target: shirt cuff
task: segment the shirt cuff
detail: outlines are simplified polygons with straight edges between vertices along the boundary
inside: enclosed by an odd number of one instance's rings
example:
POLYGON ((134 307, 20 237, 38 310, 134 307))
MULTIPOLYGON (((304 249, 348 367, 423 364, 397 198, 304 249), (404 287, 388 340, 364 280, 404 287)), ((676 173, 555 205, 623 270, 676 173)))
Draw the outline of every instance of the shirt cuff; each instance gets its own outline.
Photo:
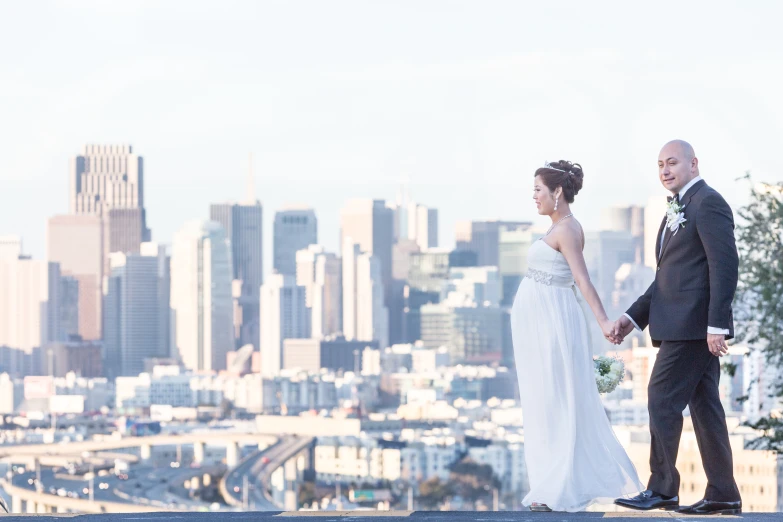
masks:
POLYGON ((707 332, 709 334, 720 334, 727 335, 731 334, 729 329, 724 329, 712 327, 708 327, 707 332))
POLYGON ((625 313, 624 316, 628 318, 631 323, 632 323, 636 330, 641 331, 642 331, 637 324, 629 314, 625 313))

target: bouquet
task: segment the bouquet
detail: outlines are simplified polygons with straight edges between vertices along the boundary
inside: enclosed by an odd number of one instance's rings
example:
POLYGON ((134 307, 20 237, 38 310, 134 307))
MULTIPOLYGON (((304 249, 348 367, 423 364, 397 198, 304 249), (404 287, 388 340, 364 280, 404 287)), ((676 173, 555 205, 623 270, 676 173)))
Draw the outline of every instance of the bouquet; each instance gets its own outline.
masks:
POLYGON ((594 366, 596 382, 599 393, 609 393, 615 390, 619 383, 623 381, 625 374, 625 367, 624 363, 620 358, 616 357, 599 356, 594 358, 594 366))

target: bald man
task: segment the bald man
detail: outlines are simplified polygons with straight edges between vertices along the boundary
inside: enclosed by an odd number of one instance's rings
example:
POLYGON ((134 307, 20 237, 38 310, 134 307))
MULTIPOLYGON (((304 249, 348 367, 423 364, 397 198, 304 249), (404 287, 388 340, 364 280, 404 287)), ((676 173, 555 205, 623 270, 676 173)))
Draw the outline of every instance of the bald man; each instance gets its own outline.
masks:
POLYGON ((639 510, 672 509, 688 514, 741 514, 741 499, 733 474, 733 464, 724 412, 719 395, 720 357, 729 352, 725 341, 733 337, 734 330, 731 306, 738 280, 738 256, 735 243, 733 213, 723 197, 700 178, 698 160, 691 145, 681 140, 674 140, 662 147, 658 160, 659 178, 664 187, 672 193, 659 233, 656 247, 657 263, 656 278, 648 289, 615 324, 616 333, 624 337, 635 328, 641 330, 649 326, 653 343, 659 350, 648 387, 648 404, 651 436, 650 477, 647 490, 630 499, 616 499, 615 504, 639 510), (679 507, 680 476, 675 466, 683 422, 682 412, 687 405, 689 409, 708 482, 703 500, 691 506, 679 507))

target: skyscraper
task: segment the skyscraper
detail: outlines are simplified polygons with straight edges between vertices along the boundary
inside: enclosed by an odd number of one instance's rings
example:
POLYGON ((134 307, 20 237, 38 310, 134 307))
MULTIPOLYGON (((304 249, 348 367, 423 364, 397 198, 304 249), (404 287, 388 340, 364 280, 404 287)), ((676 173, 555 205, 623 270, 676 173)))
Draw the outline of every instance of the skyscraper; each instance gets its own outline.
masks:
POLYGON ((340 244, 344 246, 344 238, 351 237, 354 242, 359 245, 360 251, 374 255, 379 261, 383 283, 385 288, 390 284, 392 271, 392 249, 394 241, 394 211, 387 207, 384 200, 355 199, 349 201, 341 211, 341 233, 340 244))
POLYGON ((657 266, 657 253, 655 248, 660 232, 660 226, 666 214, 666 200, 661 196, 649 197, 648 204, 644 207, 644 264, 649 267, 655 269, 657 266))
POLYGON ((360 341, 377 341, 381 349, 388 347, 389 333, 389 312, 384 303, 384 289, 381 277, 381 264, 375 256, 367 253, 361 253, 356 259, 356 309, 357 313, 356 328, 356 339, 360 341))
POLYGON ((83 147, 82 153, 71 160, 70 195, 70 209, 72 214, 88 214, 104 217, 110 209, 124 208, 144 208, 143 191, 143 158, 133 153, 131 145, 87 145, 83 147))
MULTIPOLYGON (((340 219, 341 223, 340 240, 341 248, 345 249, 345 238, 350 237, 352 241, 358 245, 360 252, 370 254, 377 259, 383 288, 384 304, 386 312, 398 317, 402 315, 401 305, 402 299, 392 299, 395 295, 392 274, 393 246, 395 238, 394 213, 393 208, 388 208, 384 200, 354 199, 348 201, 341 211, 340 219)), ((345 325, 345 308, 344 309, 344 330, 346 339, 352 340, 345 325)), ((343 286, 345 292, 346 286, 345 280, 343 286)), ((343 300, 345 306, 346 300, 345 294, 343 300)), ((386 324, 390 321, 387 317, 386 324)), ((345 277, 345 266, 343 272, 345 277)))
POLYGON ((104 243, 103 222, 100 217, 91 215, 59 215, 49 219, 47 225, 47 261, 59 263, 63 275, 73 277, 78 283, 78 334, 85 340, 100 340, 102 333, 102 288, 104 243))
POLYGON ((108 279, 104 307, 104 338, 105 370, 108 377, 137 375, 145 370, 145 359, 168 357, 168 300, 162 302, 168 295, 167 259, 164 252, 154 244, 144 243, 145 251, 139 254, 125 254, 117 252, 110 254, 111 271, 108 279))
POLYGON ((523 229, 515 228, 510 230, 501 226, 499 238, 499 271, 502 288, 502 306, 511 307, 519 285, 527 270, 527 253, 530 246, 543 234, 535 232, 531 229, 523 229))
POLYGON ((232 261, 230 244, 221 225, 213 221, 190 221, 175 234, 171 258, 171 298, 173 338, 175 345, 171 350, 179 355, 185 367, 192 370, 214 371, 226 368, 227 353, 234 348, 232 292, 232 261))
POLYGON ((108 256, 109 252, 138 253, 142 241, 149 241, 151 234, 147 227, 144 205, 144 191, 143 158, 133 153, 131 145, 85 145, 81 154, 71 160, 70 188, 70 204, 71 214, 82 214, 98 216, 104 221, 103 262, 104 272, 108 272, 108 256), (122 209, 124 212, 111 212, 122 209))
POLYGON ((457 250, 469 250, 477 253, 479 266, 498 266, 499 260, 499 240, 501 227, 509 230, 529 228, 533 224, 529 222, 518 222, 489 220, 487 221, 457 222, 455 238, 457 250))
POLYGON ((346 237, 343 249, 343 330, 346 340, 354 340, 367 341, 377 340, 381 348, 385 348, 388 344, 389 336, 389 312, 385 304, 384 288, 382 282, 381 265, 378 259, 371 254, 361 251, 358 243, 354 243, 352 237, 346 237))
POLYGON ((261 286, 261 373, 268 378, 278 375, 284 364, 283 357, 283 340, 288 339, 309 337, 309 319, 306 304, 305 288, 296 284, 295 276, 280 274, 274 274, 261 286))
POLYGON ((342 269, 341 260, 335 254, 326 252, 321 245, 310 245, 307 249, 296 252, 297 267, 297 285, 305 287, 306 295, 306 305, 310 310, 311 322, 310 333, 313 338, 320 339, 341 331, 342 269))
POLYGON ((425 250, 429 248, 436 248, 438 245, 438 210, 414 203, 410 203, 408 213, 408 233, 407 238, 416 241, 421 250, 425 250))
POLYGON ((317 219, 314 211, 306 207, 297 207, 291 206, 276 213, 274 224, 274 268, 277 273, 288 275, 296 275, 296 253, 312 244, 317 244, 318 240, 317 233, 317 219))
POLYGON ((263 282, 263 262, 262 205, 251 193, 243 203, 212 204, 210 210, 210 219, 221 224, 225 230, 231 245, 232 261, 232 276, 239 289, 237 300, 235 323, 239 325, 238 345, 252 344, 257 350, 260 346, 259 329, 260 288, 263 282))
POLYGON ((57 263, 35 260, 23 256, 16 259, 0 259, 0 345, 31 355, 33 350, 59 338, 60 318, 59 309, 60 267, 57 263))

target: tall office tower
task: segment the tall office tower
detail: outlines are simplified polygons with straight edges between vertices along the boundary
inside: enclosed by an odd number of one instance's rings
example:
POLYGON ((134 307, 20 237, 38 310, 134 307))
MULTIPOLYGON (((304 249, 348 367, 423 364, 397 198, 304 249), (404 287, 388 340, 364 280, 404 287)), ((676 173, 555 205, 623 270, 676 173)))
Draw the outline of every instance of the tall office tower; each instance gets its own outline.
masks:
POLYGON ((296 255, 296 284, 305 287, 306 295, 306 305, 310 309, 311 323, 310 333, 313 338, 320 339, 341 331, 342 266, 341 261, 335 254, 326 252, 321 245, 310 245, 307 249, 298 251, 296 255))
POLYGON ((353 238, 346 236, 342 256, 343 270, 343 330, 346 340, 354 340, 367 341, 377 340, 383 349, 388 345, 389 333, 389 312, 385 304, 384 288, 382 282, 381 265, 378 259, 371 254, 361 252, 359 245, 353 242, 353 238))
POLYGON ((177 354, 186 368, 196 371, 215 371, 225 369, 227 361, 227 353, 234 348, 232 286, 232 260, 230 243, 222 226, 216 221, 190 221, 175 234, 171 257, 171 292, 170 297, 173 316, 171 327, 175 333, 172 337, 175 344, 171 351, 177 354))
POLYGON ((11 259, 9 260, 18 259, 22 254, 22 239, 18 236, 0 236, 0 260, 5 259, 11 259))
POLYGON ((662 195, 649 198, 647 204, 644 208, 644 264, 649 267, 655 269, 657 266, 657 253, 655 249, 661 226, 666 214, 666 201, 662 195))
POLYGON ((65 342, 79 337, 79 281, 74 277, 65 275, 61 275, 60 281, 59 302, 60 326, 60 334, 57 341, 65 342))
POLYGON ((382 282, 381 267, 379 260, 371 254, 363 253, 356 258, 356 339, 360 341, 377 341, 381 349, 388 347, 389 331, 389 312, 384 303, 384 290, 382 282))
POLYGON ((76 279, 78 283, 78 334, 85 340, 100 340, 102 336, 102 288, 104 243, 103 222, 98 216, 84 215, 59 215, 49 219, 47 225, 47 261, 59 263, 62 274, 76 279))
POLYGON ((296 253, 312 244, 317 244, 317 219, 315 213, 311 208, 291 206, 276 213, 274 223, 274 268, 277 273, 288 275, 296 275, 296 253))
MULTIPOLYGON (((384 200, 356 199, 348 201, 341 211, 341 220, 340 242, 341 248, 345 248, 345 238, 350 237, 359 247, 359 252, 371 254, 380 262, 380 271, 383 288, 384 302, 387 312, 395 316, 401 315, 402 311, 399 307, 402 301, 394 298, 395 294, 392 273, 392 255, 394 240, 394 212, 393 208, 388 208, 384 200)), ((347 340, 352 340, 344 327, 344 332, 347 340)), ((343 282, 344 290, 347 283, 343 282)), ((345 302, 345 294, 343 300, 345 302)))
POLYGON ((476 252, 479 266, 498 266, 499 259, 500 228, 508 230, 520 229, 524 230, 532 226, 531 222, 489 221, 462 221, 457 223, 455 231, 456 249, 460 251, 467 250, 476 252))
POLYGON ((168 341, 169 305, 167 298, 169 285, 166 253, 155 244, 145 242, 142 246, 144 252, 137 254, 125 254, 117 252, 110 254, 111 270, 107 283, 104 307, 104 349, 105 371, 108 377, 131 376, 144 372, 146 359, 169 357, 168 341))
MULTIPOLYGON (((602 209, 601 218, 601 230, 624 232, 628 232, 634 237, 635 243, 635 252, 636 262, 643 263, 645 255, 645 243, 644 239, 645 231, 645 208, 638 206, 626 206, 622 207, 611 207, 602 209)), ((656 220, 659 225, 661 220, 656 220)))
POLYGON ((425 250, 429 248, 436 248, 438 245, 438 210, 414 203, 410 203, 407 214, 408 222, 408 230, 407 239, 415 240, 421 250, 425 250))
POLYGON ((234 321, 238 328, 237 346, 252 344, 257 351, 260 345, 259 333, 260 289, 263 282, 263 245, 262 222, 263 209, 261 203, 254 196, 250 187, 246 200, 240 203, 213 204, 210 208, 210 220, 220 223, 225 230, 231 244, 232 262, 232 277, 237 288, 235 306, 236 316, 234 321))
POLYGON ((60 288, 60 267, 57 263, 35 260, 23 256, 16 259, 0 259, 0 345, 30 355, 34 349, 42 347, 50 341, 58 340, 60 336, 59 292, 60 288))
POLYGON ((305 287, 297 285, 294 275, 274 274, 261 286, 261 374, 267 377, 275 377, 284 366, 283 353, 283 340, 288 339, 309 337, 309 316, 306 304, 305 287))
POLYGON ((84 214, 97 216, 105 221, 104 226, 103 265, 104 271, 108 271, 108 253, 116 251, 138 253, 141 241, 149 241, 151 234, 147 227, 144 206, 143 158, 133 153, 131 145, 85 145, 81 154, 71 160, 70 185, 70 204, 71 214, 84 214), (135 210, 135 212, 120 212, 112 214, 111 210, 135 210))
POLYGON ((344 237, 342 248, 342 323, 343 333, 347 341, 352 341, 357 339, 357 317, 356 294, 356 281, 357 273, 356 260, 361 252, 359 245, 355 243, 351 237, 344 237))
POLYGON ((355 199, 349 201, 341 211, 341 233, 340 244, 344 246, 344 238, 351 237, 354 242, 359 245, 360 251, 374 255, 380 263, 384 290, 390 284, 392 269, 392 248, 394 241, 393 209, 387 208, 384 200, 355 199))

